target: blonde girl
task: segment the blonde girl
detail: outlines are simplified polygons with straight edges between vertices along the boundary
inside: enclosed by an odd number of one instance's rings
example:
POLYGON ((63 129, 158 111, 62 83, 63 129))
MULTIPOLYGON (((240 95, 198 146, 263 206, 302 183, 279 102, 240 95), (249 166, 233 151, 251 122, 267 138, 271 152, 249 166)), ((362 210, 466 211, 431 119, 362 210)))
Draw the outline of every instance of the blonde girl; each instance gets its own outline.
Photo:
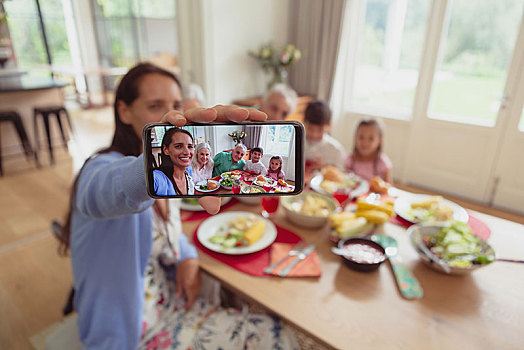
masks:
POLYGON ((382 148, 384 129, 382 124, 379 120, 371 118, 372 119, 363 119, 358 123, 355 134, 354 148, 351 154, 346 158, 345 167, 347 171, 351 171, 368 181, 377 176, 390 183, 392 182, 392 174, 391 176, 392 163, 388 156, 382 152, 382 148))
POLYGON ((270 158, 269 167, 267 173, 267 177, 271 178, 277 181, 280 179, 284 179, 285 175, 285 174, 282 170, 282 166, 283 162, 282 157, 278 156, 274 156, 270 158))

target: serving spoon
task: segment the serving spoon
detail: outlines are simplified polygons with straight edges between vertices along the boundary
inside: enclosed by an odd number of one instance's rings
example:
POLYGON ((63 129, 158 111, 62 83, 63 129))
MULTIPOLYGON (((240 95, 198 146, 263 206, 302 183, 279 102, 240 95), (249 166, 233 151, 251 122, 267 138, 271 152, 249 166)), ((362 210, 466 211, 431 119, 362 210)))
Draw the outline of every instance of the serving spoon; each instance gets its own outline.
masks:
POLYGON ((408 299, 418 299, 423 297, 423 290, 419 282, 407 267, 402 263, 402 259, 398 254, 398 246, 397 241, 393 237, 382 234, 374 234, 369 238, 383 247, 393 270, 397 285, 402 296, 408 299))
POLYGON ((447 274, 450 274, 451 272, 450 268, 446 262, 434 254, 423 242, 419 242, 418 245, 419 249, 421 249, 424 254, 433 262, 434 262, 440 266, 447 274))

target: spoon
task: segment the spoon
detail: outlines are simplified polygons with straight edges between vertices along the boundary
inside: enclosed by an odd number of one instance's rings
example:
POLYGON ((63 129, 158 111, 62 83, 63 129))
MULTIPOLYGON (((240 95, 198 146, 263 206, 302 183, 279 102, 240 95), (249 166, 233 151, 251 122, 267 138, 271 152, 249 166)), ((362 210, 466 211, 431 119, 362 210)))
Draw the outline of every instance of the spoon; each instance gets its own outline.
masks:
POLYGON ((450 268, 446 262, 434 254, 423 242, 418 242, 418 246, 422 251, 431 261, 436 263, 448 274, 452 273, 451 272, 450 268))
POLYGON ((423 290, 419 282, 413 274, 407 268, 402 262, 401 258, 398 254, 398 246, 397 242, 393 237, 382 234, 373 234, 370 239, 383 246, 394 273, 395 278, 400 292, 406 299, 418 299, 423 297, 423 290))

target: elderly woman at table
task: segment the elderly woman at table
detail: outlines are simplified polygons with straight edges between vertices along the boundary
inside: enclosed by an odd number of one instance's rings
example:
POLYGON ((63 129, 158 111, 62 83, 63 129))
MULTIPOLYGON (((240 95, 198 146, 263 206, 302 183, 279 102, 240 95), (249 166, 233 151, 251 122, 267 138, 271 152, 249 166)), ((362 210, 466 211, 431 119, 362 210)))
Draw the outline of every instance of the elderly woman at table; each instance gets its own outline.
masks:
POLYGON ((295 110, 297 103, 297 93, 292 89, 284 84, 276 84, 264 95, 260 104, 259 109, 268 115, 268 120, 284 120, 295 110))
POLYGON ((214 161, 210 158, 211 150, 211 146, 207 143, 199 143, 196 148, 191 167, 192 167, 192 175, 194 183, 196 184, 202 181, 205 181, 211 178, 214 166, 214 161))
POLYGON ((162 161, 159 170, 153 170, 154 182, 154 189, 156 194, 160 196, 169 195, 194 195, 194 183, 192 178, 185 169, 190 166, 194 155, 194 144, 193 137, 189 131, 175 127, 167 130, 162 140, 162 154, 161 152, 162 161))
POLYGON ((247 150, 246 146, 242 144, 238 144, 233 150, 232 152, 221 152, 216 155, 213 159, 214 164, 213 173, 213 177, 221 175, 222 173, 234 170, 243 170, 245 166, 246 162, 242 159, 247 150))
MULTIPOLYGON (((255 346, 293 348, 293 337, 283 332, 262 332, 246 329, 248 320, 222 314, 219 325, 204 319, 202 312, 207 312, 209 308, 201 305, 208 301, 198 298, 201 284, 196 250, 175 225, 177 221, 158 205, 159 210, 152 210, 154 200, 147 195, 141 141, 142 129, 149 122, 163 121, 181 127, 188 121, 210 122, 216 120, 241 122, 247 119, 258 121, 265 120, 265 115, 253 109, 247 110, 230 106, 219 106, 209 109, 194 109, 185 114, 178 110, 182 100, 179 81, 174 75, 150 64, 139 64, 125 75, 117 88, 115 102, 115 132, 111 146, 88 159, 75 179, 71 196, 70 210, 62 234, 62 250, 65 254, 70 248, 75 290, 74 305, 78 315, 78 333, 84 349, 119 349, 158 348, 183 343, 195 349, 205 343, 204 337, 210 332, 214 333, 213 346, 225 348, 242 348, 256 342, 255 346), (147 262, 156 262, 160 254, 168 258, 166 263, 176 262, 176 289, 180 299, 173 302, 180 308, 170 308, 151 323, 143 324, 144 301, 153 298, 162 306, 172 295, 144 294, 145 276, 151 271, 147 262), (170 248, 170 254, 161 254, 152 248, 160 235, 170 248), (234 329, 240 327, 239 337, 229 337, 223 328, 234 329)), ((218 198, 209 197, 198 200, 208 212, 218 213, 220 202, 218 198)), ((271 329, 283 330, 279 320, 271 323, 271 329)))

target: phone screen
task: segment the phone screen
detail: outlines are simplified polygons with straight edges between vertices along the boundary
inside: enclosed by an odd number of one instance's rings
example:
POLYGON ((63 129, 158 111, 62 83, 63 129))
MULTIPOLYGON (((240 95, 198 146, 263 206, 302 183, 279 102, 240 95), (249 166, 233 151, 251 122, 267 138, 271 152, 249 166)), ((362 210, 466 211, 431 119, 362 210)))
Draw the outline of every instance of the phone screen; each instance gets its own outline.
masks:
POLYGON ((303 190, 304 168, 303 160, 304 138, 304 130, 302 124, 295 122, 246 122, 240 123, 190 124, 182 127, 177 127, 163 123, 148 124, 144 129, 144 155, 146 170, 146 179, 149 195, 155 198, 197 197, 214 195, 226 196, 290 195, 299 193, 303 190))

